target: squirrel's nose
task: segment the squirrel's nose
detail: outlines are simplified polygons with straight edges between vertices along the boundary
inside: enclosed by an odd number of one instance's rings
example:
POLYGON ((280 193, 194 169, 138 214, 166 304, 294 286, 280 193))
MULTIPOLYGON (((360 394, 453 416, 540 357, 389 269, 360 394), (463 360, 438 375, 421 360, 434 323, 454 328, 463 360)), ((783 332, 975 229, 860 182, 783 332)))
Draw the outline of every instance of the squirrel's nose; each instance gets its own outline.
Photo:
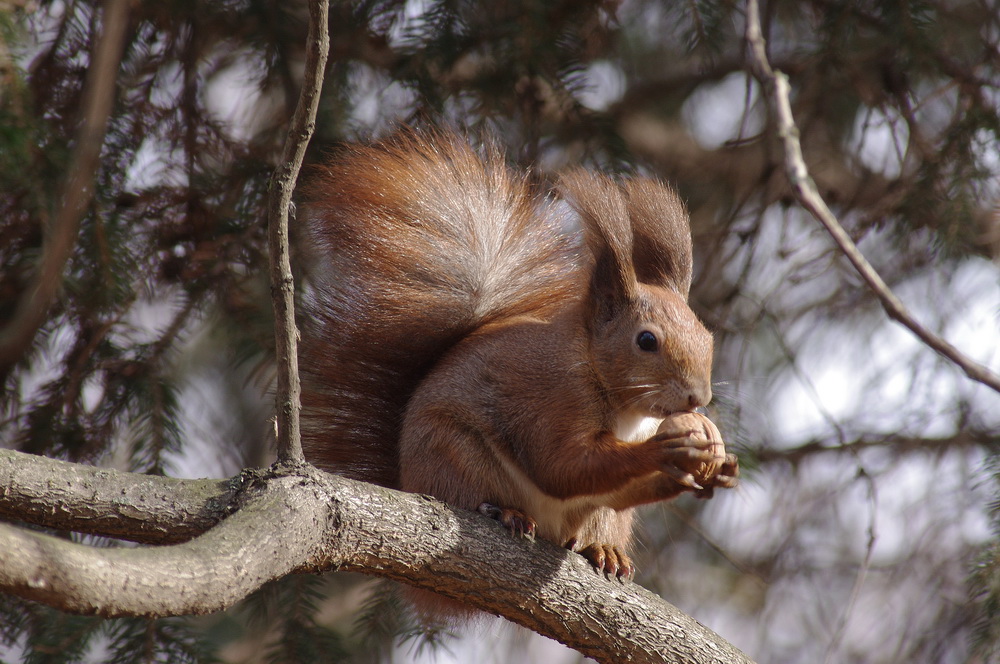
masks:
POLYGON ((693 386, 688 396, 688 406, 691 411, 697 408, 707 406, 712 397, 712 393, 711 386, 707 384, 703 386, 693 386))

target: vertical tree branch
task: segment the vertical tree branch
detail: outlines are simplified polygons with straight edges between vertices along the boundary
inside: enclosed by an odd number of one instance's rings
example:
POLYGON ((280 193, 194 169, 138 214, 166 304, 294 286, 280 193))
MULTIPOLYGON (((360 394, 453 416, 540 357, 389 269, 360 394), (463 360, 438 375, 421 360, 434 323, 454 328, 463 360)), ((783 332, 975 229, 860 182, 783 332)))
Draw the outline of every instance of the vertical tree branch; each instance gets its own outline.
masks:
POLYGON ((329 47, 328 26, 328 0, 309 0, 309 24, 303 85, 281 156, 281 161, 271 178, 268 208, 270 272, 273 306, 275 314, 275 334, 277 369, 277 453, 280 463, 304 463, 299 430, 300 388, 297 358, 298 331, 294 320, 294 283, 290 265, 288 222, 292 196, 308 143, 313 134, 329 47))
POLYGON ((106 0, 102 14, 100 34, 94 38, 95 47, 90 59, 83 92, 81 119, 59 209, 46 235, 42 258, 31 284, 21 296, 12 319, 0 335, 0 368, 9 367, 21 357, 45 320, 62 280, 63 271, 76 243, 81 221, 93 198, 95 177, 99 169, 99 159, 115 96, 115 84, 124 46, 125 29, 128 23, 128 0, 106 0))
POLYGON ((746 15, 746 38, 750 53, 751 69, 767 93, 776 122, 778 135, 783 145, 786 173, 797 201, 824 226, 844 254, 881 303, 888 316, 903 325, 928 346, 961 368, 968 377, 1000 392, 1000 376, 969 358, 948 342, 924 327, 915 319, 862 254, 824 201, 807 169, 798 137, 799 133, 792 116, 789 93, 790 87, 786 75, 772 68, 768 60, 762 34, 757 0, 748 0, 746 15))

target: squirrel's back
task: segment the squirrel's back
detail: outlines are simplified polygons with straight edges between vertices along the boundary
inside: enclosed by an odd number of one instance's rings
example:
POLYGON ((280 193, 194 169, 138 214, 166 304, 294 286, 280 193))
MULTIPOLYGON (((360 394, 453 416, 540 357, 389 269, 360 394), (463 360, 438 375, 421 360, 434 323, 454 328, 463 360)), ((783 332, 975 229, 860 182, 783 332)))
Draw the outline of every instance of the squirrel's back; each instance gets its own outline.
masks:
POLYGON ((562 216, 525 178, 508 167, 497 150, 487 147, 480 156, 464 139, 453 134, 407 130, 376 144, 346 147, 315 172, 304 189, 303 226, 298 240, 307 267, 301 310, 302 432, 308 460, 325 469, 394 488, 398 483, 397 443, 405 405, 422 377, 447 350, 472 331, 496 319, 525 314, 544 316, 547 310, 581 294, 579 247, 574 235, 562 228, 562 216))

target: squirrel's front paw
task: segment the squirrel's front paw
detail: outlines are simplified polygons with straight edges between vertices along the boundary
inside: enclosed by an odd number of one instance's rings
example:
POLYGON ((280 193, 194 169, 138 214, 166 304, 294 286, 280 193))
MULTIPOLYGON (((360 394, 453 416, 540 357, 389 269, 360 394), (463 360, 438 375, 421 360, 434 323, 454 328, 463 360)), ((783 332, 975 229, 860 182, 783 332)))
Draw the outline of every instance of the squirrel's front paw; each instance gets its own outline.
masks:
POLYGON ((518 510, 506 508, 502 508, 492 504, 484 502, 479 505, 477 511, 482 514, 498 521, 504 526, 510 529, 511 533, 514 535, 526 536, 531 539, 534 539, 536 530, 536 522, 530 517, 518 510))
POLYGON ((733 454, 730 453, 725 455, 725 460, 720 469, 710 480, 706 482, 703 489, 695 492, 695 498, 707 499, 712 497, 714 492, 713 488, 733 488, 737 486, 739 474, 738 458, 733 454))
POLYGON ((578 552, 589 560, 596 570, 610 578, 615 577, 622 580, 631 580, 635 573, 635 568, 631 559, 622 549, 615 545, 592 543, 578 552))
POLYGON ((709 492, 713 486, 726 487, 735 486, 736 456, 726 453, 721 434, 716 426, 706 416, 693 412, 674 413, 664 419, 657 431, 655 438, 664 445, 663 471, 683 486, 702 492, 709 492))

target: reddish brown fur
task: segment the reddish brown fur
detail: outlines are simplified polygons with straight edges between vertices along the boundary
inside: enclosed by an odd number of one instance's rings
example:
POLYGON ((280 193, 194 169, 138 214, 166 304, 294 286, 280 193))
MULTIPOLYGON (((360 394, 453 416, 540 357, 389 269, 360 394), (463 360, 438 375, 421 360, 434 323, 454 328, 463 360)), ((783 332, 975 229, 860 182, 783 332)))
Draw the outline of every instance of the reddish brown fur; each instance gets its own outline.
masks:
POLYGON ((559 233, 555 220, 538 219, 532 189, 526 178, 509 170, 494 150, 483 159, 456 136, 401 133, 380 145, 347 147, 325 167, 314 172, 305 190, 305 225, 297 243, 306 255, 308 292, 301 306, 303 396, 303 440, 309 460, 321 467, 389 487, 398 487, 398 441, 403 411, 412 391, 440 356, 466 334, 494 318, 546 309, 571 296, 579 268, 575 244, 559 233), (492 215, 506 234, 492 247, 474 247, 476 234, 484 227, 483 215, 492 215), (500 283, 484 284, 483 270, 500 283))
MULTIPOLYGON (((634 422, 703 406, 710 400, 711 337, 685 303, 691 278, 691 246, 686 212, 674 192, 658 182, 639 178, 622 183, 580 171, 563 176, 558 189, 582 218, 588 258, 581 259, 579 244, 566 233, 564 218, 491 150, 482 158, 455 136, 405 132, 380 145, 349 148, 313 180, 308 190, 306 243, 313 248, 312 281, 303 316, 303 428, 308 458, 321 467, 408 491, 429 493, 468 510, 487 502, 523 514, 537 524, 540 537, 586 552, 592 561, 614 559, 604 570, 632 569, 626 554, 631 538, 632 506, 673 497, 692 487, 691 470, 711 457, 704 442, 658 436, 636 440, 634 422), (659 342, 655 352, 638 348, 637 337, 646 330, 659 342)), ((718 485, 730 486, 733 478, 719 475, 718 485)))

